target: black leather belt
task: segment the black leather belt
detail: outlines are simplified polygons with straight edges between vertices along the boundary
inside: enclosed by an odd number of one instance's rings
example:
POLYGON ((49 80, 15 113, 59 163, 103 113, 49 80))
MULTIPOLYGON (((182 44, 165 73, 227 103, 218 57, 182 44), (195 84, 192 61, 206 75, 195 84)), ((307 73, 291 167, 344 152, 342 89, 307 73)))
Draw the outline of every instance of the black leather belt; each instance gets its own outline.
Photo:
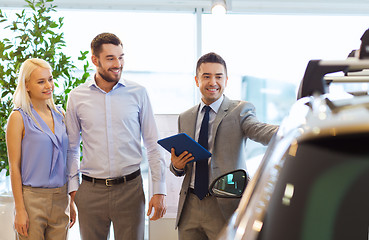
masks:
MULTIPOLYGON (((196 195, 194 189, 193 188, 189 188, 189 192, 196 195)), ((205 197, 209 197, 211 194, 208 192, 205 196, 205 197)))
POLYGON ((82 179, 90 182, 97 183, 105 184, 106 186, 110 186, 123 183, 134 179, 140 175, 141 174, 140 169, 138 170, 125 176, 114 178, 103 179, 90 177, 82 174, 82 179))

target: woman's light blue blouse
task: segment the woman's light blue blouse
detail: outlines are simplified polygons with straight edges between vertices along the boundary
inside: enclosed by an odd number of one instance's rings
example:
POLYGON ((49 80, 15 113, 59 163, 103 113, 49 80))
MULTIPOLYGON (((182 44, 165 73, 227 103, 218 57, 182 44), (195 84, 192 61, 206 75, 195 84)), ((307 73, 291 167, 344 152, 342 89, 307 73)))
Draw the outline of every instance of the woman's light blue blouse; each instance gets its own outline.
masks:
POLYGON ((54 134, 51 130, 35 110, 31 107, 33 115, 40 125, 40 128, 29 115, 19 108, 15 110, 20 112, 23 118, 25 133, 22 141, 21 160, 21 172, 23 185, 35 187, 48 188, 54 188, 61 187, 67 183, 67 172, 66 159, 67 155, 68 139, 65 126, 62 115, 52 110, 51 110, 54 122, 54 134))

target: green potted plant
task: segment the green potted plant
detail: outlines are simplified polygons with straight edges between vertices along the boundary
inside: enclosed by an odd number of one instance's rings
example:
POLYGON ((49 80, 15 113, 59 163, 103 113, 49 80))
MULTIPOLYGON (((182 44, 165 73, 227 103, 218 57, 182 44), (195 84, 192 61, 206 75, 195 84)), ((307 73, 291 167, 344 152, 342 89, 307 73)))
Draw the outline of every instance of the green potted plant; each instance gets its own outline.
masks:
POLYGON ((56 10, 56 6, 52 4, 53 0, 25 0, 26 4, 26 8, 15 14, 15 20, 11 20, 7 17, 5 12, 0 9, 0 23, 1 29, 8 31, 11 38, 0 39, 0 93, 1 97, 0 106, 0 123, 1 127, 0 136, 0 173, 4 168, 9 175, 9 167, 5 139, 5 134, 7 119, 13 108, 12 97, 16 87, 17 73, 22 63, 29 58, 41 58, 49 62, 53 70, 53 75, 58 94, 54 95, 54 99, 57 105, 62 106, 65 110, 68 94, 73 88, 86 81, 89 76, 89 62, 86 60, 88 51, 81 51, 81 56, 77 59, 83 62, 82 74, 78 78, 76 72, 77 68, 72 61, 70 57, 65 55, 63 50, 66 46, 62 30, 63 22, 63 17, 55 19, 51 16, 56 10))

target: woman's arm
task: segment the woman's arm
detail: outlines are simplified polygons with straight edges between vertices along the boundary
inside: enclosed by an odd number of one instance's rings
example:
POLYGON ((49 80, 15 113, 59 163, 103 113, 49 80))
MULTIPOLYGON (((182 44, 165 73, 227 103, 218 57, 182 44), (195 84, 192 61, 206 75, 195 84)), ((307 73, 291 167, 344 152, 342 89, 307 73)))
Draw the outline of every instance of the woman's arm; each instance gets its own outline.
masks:
POLYGON ((6 140, 8 156, 9 161, 10 165, 10 173, 12 189, 13 194, 15 202, 15 219, 14 223, 16 231, 21 235, 28 236, 28 232, 29 222, 28 215, 25 208, 23 197, 22 189, 21 166, 21 145, 22 139, 24 135, 24 126, 22 117, 20 111, 13 111, 9 118, 6 133, 6 140))

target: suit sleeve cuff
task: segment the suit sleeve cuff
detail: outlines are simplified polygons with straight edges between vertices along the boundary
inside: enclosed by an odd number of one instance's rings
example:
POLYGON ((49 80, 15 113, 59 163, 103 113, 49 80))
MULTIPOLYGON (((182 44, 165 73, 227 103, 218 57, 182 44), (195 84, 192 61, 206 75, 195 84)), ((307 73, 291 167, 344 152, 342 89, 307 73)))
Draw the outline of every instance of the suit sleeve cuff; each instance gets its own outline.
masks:
POLYGON ((184 170, 178 169, 173 165, 172 166, 173 170, 179 175, 180 175, 180 176, 184 174, 184 170))

